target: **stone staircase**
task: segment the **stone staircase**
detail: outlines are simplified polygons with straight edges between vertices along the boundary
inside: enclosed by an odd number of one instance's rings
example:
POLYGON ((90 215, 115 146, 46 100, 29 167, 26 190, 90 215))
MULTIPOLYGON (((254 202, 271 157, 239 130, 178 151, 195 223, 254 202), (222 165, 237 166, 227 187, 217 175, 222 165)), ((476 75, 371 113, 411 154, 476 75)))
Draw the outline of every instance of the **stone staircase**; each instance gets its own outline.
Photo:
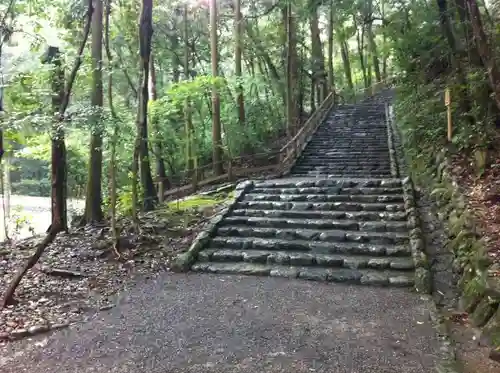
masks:
POLYGON ((291 171, 292 176, 303 176, 356 177, 369 177, 386 178, 392 176, 388 140, 387 127, 385 123, 385 107, 380 104, 365 103, 356 105, 344 105, 333 112, 329 119, 322 124, 304 150, 291 171))
POLYGON ((413 286, 415 267, 410 246, 408 215, 405 209, 404 188, 400 179, 391 177, 391 160, 389 156, 388 135, 383 104, 367 102, 356 106, 347 105, 332 112, 327 120, 320 127, 291 171, 291 177, 257 182, 250 182, 224 217, 217 225, 207 245, 198 254, 197 261, 191 267, 192 271, 259 275, 372 285, 413 286))

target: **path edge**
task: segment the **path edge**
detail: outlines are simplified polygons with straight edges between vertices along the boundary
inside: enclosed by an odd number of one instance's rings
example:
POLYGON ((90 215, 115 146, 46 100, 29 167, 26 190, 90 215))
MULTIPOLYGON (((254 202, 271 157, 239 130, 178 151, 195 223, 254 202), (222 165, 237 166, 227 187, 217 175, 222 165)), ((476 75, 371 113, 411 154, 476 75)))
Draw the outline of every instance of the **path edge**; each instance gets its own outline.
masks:
POLYGON ((236 186, 235 191, 234 200, 227 206, 211 218, 209 222, 201 232, 199 232, 192 242, 188 250, 177 255, 172 262, 170 269, 174 272, 188 272, 195 261, 197 260, 199 252, 204 248, 213 236, 223 219, 229 215, 233 211, 236 204, 240 202, 246 193, 254 188, 255 182, 252 180, 247 180, 242 182, 241 182, 236 186))
POLYGON ((393 113, 392 104, 389 104, 386 109, 387 119, 389 130, 388 129, 389 143, 393 149, 395 157, 399 164, 392 169, 401 177, 405 177, 402 181, 404 205, 407 217, 409 232, 411 254, 415 265, 415 289, 418 293, 425 294, 432 294, 432 279, 429 262, 426 253, 425 241, 423 232, 421 228, 421 221, 417 207, 414 183, 411 176, 405 157, 400 129, 396 126, 393 113))

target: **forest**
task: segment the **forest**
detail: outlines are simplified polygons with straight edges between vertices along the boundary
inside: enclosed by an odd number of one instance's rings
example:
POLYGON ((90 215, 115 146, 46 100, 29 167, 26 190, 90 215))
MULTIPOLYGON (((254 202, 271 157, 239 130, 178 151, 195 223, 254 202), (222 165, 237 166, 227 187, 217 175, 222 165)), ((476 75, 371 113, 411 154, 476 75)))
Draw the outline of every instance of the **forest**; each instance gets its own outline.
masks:
POLYGON ((144 214, 167 207, 169 199, 188 184, 193 192, 208 179, 223 181, 237 179, 236 169, 255 169, 260 176, 281 160, 279 152, 326 103, 349 103, 389 83, 396 88, 395 117, 404 135, 406 156, 413 173, 425 172, 436 153, 447 147, 466 187, 476 191, 476 202, 495 201, 500 192, 490 188, 500 176, 497 160, 500 117, 499 22, 500 4, 469 0, 207 0, 189 1, 165 0, 0 0, 0 44, 1 80, 0 101, 2 181, 3 200, 9 194, 50 197, 52 219, 46 236, 12 282, 2 304, 10 304, 15 287, 59 233, 69 231, 67 199, 71 197, 84 200, 85 207, 74 226, 109 226, 116 253, 119 257, 121 234, 129 227, 119 219, 125 218, 140 233, 144 214), (453 131, 451 142, 447 141, 447 114, 444 102, 444 90, 450 90, 453 131))

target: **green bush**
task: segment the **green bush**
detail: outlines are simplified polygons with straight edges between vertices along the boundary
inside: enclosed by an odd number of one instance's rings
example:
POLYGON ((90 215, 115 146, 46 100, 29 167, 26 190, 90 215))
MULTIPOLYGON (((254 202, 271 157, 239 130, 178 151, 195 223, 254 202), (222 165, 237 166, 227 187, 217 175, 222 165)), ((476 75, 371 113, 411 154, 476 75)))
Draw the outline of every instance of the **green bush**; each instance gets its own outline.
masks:
POLYGON ((11 188, 12 194, 32 196, 41 196, 46 197, 50 196, 51 188, 51 182, 47 179, 43 179, 41 180, 22 180, 18 182, 12 183, 11 188))

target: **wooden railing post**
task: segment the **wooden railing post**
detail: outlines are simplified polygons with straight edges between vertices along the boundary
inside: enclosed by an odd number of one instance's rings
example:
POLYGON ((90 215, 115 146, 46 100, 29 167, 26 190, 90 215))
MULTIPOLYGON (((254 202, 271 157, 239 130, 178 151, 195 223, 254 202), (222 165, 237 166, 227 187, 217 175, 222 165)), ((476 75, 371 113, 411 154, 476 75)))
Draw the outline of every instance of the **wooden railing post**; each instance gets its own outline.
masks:
POLYGON ((228 181, 232 181, 233 179, 233 173, 232 162, 232 158, 229 158, 228 161, 228 171, 227 169, 228 175, 228 181))
POLYGON ((157 187, 158 193, 158 197, 159 203, 163 203, 164 201, 164 185, 163 180, 160 180, 158 183, 157 187))

